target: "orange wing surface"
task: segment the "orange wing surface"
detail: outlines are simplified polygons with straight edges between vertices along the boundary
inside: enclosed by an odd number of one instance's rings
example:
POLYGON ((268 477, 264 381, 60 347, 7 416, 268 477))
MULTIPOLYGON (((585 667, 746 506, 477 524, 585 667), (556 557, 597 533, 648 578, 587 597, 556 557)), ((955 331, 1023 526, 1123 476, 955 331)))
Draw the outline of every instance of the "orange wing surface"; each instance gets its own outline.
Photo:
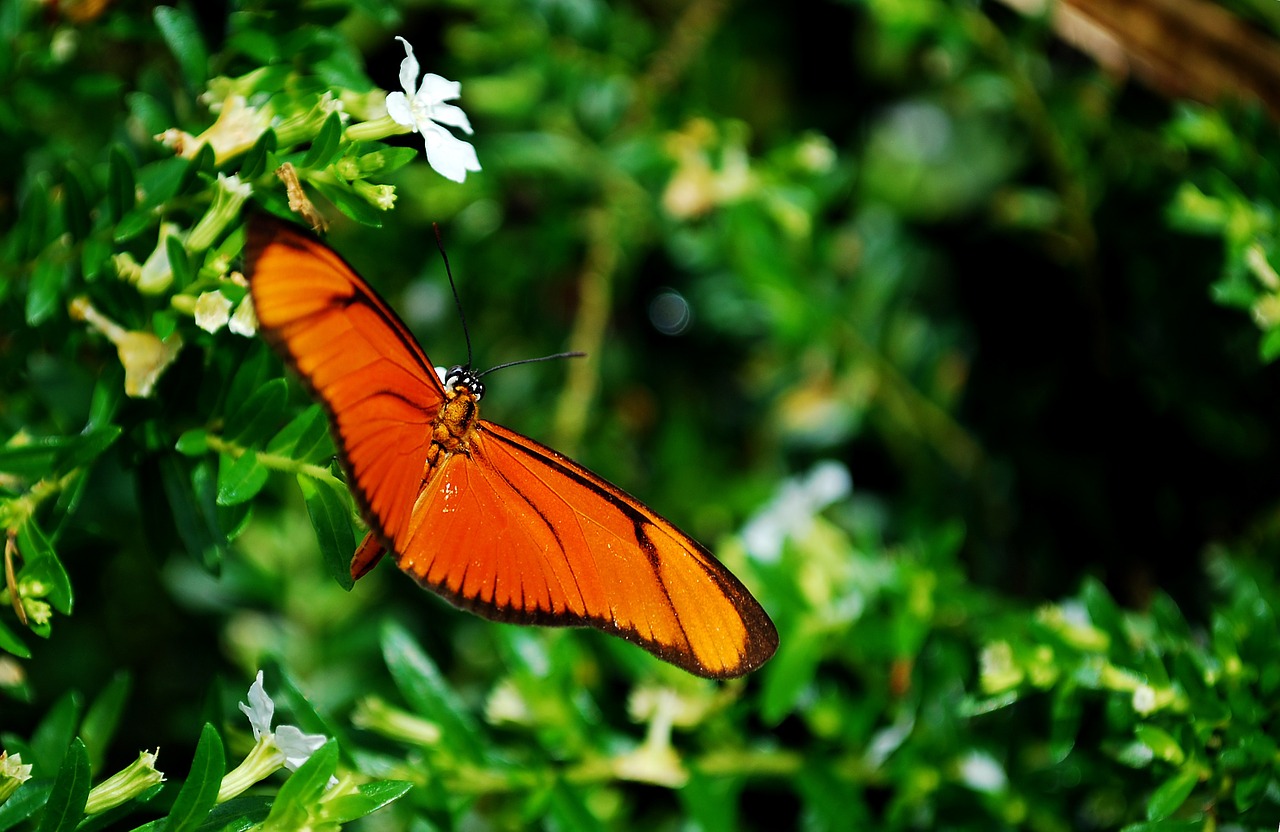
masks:
POLYGON ((621 637, 694 674, 714 678, 741 676, 763 664, 778 647, 775 626, 747 589, 702 546, 634 498, 554 450, 477 416, 483 385, 466 367, 453 368, 442 385, 428 358, 402 322, 340 256, 308 234, 284 223, 255 218, 250 225, 245 263, 261 330, 326 407, 349 485, 372 531, 353 558, 353 575, 360 576, 387 550, 416 581, 461 607, 496 621, 555 626, 590 626, 621 637))

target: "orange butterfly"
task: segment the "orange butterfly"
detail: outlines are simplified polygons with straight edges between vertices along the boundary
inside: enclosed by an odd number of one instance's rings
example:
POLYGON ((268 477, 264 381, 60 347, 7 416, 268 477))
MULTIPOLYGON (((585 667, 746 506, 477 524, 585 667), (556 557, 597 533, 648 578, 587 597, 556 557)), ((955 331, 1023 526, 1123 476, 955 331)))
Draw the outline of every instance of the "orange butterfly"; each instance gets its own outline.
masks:
POLYGON ((325 406, 350 488, 371 530, 352 559, 352 574, 359 578, 390 550, 403 571, 456 605, 496 621, 555 626, 590 626, 633 642, 662 659, 699 676, 728 679, 756 669, 773 655, 779 639, 772 621, 746 588, 702 546, 631 496, 553 450, 477 415, 484 387, 468 367, 453 367, 442 384, 431 362, 399 317, 337 253, 292 225, 256 217, 250 221, 245 261, 260 329, 325 406))

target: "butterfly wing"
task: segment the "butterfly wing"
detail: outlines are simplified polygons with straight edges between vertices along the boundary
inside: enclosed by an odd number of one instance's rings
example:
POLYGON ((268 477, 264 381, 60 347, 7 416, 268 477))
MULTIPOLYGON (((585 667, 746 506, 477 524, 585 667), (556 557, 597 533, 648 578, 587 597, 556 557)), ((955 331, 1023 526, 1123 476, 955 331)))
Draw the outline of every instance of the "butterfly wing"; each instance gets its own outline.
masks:
POLYGON ((249 224, 245 263, 260 330, 292 365, 326 409, 349 481, 354 484, 367 522, 383 542, 392 538, 391 531, 405 527, 422 483, 431 437, 431 424, 445 394, 430 361, 400 319, 337 253, 310 235, 288 224, 256 217, 249 224))
POLYGON ((742 675, 763 664, 777 649, 777 633, 766 613, 740 582, 703 547, 634 498, 556 451, 493 423, 481 421, 469 455, 454 454, 443 465, 436 481, 421 495, 397 557, 401 568, 457 605, 492 619, 526 624, 590 626, 621 637, 694 674, 720 679, 742 675))
POLYGON ((364 574, 388 548, 404 571, 457 605, 494 620, 540 625, 591 626, 619 636, 696 675, 722 679, 747 673, 766 661, 777 648, 777 632, 765 612, 739 581, 703 547, 629 495, 551 449, 493 423, 479 421, 468 451, 447 454, 428 470, 433 420, 446 396, 431 364, 403 323, 341 257, 309 235, 281 223, 259 220, 251 222, 245 262, 261 330, 290 362, 328 411, 350 486, 373 532, 354 555, 353 574, 364 574))

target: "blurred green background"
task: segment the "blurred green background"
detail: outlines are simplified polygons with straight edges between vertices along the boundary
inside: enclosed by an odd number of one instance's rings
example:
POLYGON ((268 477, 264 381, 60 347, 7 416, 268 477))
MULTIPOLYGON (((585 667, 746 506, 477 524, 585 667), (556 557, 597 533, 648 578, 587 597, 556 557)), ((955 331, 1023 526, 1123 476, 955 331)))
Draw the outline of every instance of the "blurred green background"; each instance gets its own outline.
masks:
MULTIPOLYGON (((129 806, 135 825, 167 814, 206 720, 226 735, 231 766, 249 745, 236 703, 259 667, 288 690, 303 727, 339 738, 342 772, 416 785, 361 828, 1272 829, 1280 820, 1275 739, 1280 673, 1274 642, 1280 276, 1276 275, 1275 13, 1269 4, 1019 3, 876 0, 797 3, 562 0, 145 3, 0 1, 0 427, 0 517, 9 532, 38 524, 75 600, 69 616, 46 581, 21 590, 58 613, 32 636, 6 605, 0 612, 0 744, 45 749, 34 783, 58 771, 57 741, 112 679, 123 679, 115 729, 89 743, 96 780, 156 745, 172 785, 129 806), (259 339, 197 329, 184 302, 238 268, 238 220, 207 249, 178 249, 172 289, 151 296, 118 278, 122 253, 144 263, 165 221, 187 232, 208 209, 218 172, 252 184, 251 207, 284 210, 275 163, 294 160, 337 248, 398 310, 437 364, 463 363, 466 346, 430 225, 440 224, 479 368, 571 349, 589 357, 506 369, 486 380, 484 416, 564 451, 649 504, 710 547, 770 610, 782 640, 775 660, 741 683, 703 683, 597 632, 514 629, 456 611, 386 565, 347 591, 332 577, 296 477, 276 469, 242 499, 225 500, 225 460, 178 437, 230 436, 257 454, 309 401, 259 339), (395 187, 395 210, 379 212, 325 165, 358 152, 348 141, 320 160, 321 116, 273 146, 180 162, 154 137, 172 128, 201 135, 236 77, 253 105, 271 98, 279 118, 308 111, 325 90, 342 99, 351 124, 372 119, 405 54, 394 35, 410 40, 424 69, 460 82, 482 171, 455 185, 418 158, 370 179, 395 187), (182 335, 184 347, 149 398, 125 398, 117 350, 66 310, 78 295, 129 330, 182 335), (408 736, 378 708, 390 705, 440 728, 434 742, 408 736), (267 388, 262 423, 234 434, 239 404, 267 388)), ((294 458, 338 470, 324 441, 294 458)), ((391 135, 385 145, 421 150, 420 135, 391 135)), ((263 799, 235 828, 262 820, 273 791, 263 799)))

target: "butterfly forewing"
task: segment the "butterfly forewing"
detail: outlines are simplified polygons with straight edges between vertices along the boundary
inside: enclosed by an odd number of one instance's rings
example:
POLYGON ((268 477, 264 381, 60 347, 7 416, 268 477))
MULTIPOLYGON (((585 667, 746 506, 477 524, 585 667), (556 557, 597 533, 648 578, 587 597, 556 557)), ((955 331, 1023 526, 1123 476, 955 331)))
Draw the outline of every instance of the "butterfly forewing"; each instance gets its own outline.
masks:
POLYGON ((541 625, 588 625, 619 636, 694 674, 718 678, 741 675, 763 664, 777 648, 777 632, 765 612, 739 581, 704 548, 635 499, 555 451, 491 422, 479 421, 462 449, 432 453, 432 427, 447 396, 425 354, 396 315, 338 255, 305 233, 274 221, 251 222, 245 263, 262 331, 291 363, 328 410, 352 490, 376 536, 360 546, 354 566, 361 573, 371 567, 385 545, 405 571, 452 602, 491 619, 541 625))

